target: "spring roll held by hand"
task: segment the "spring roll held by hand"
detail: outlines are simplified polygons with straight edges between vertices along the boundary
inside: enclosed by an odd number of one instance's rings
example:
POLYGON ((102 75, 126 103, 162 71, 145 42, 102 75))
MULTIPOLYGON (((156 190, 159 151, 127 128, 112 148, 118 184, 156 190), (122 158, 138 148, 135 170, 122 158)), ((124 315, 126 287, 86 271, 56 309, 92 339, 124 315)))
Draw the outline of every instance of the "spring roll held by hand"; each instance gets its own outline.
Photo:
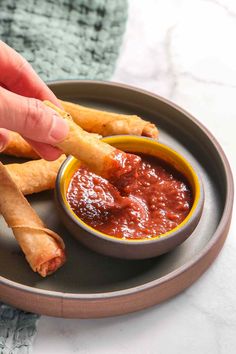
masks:
POLYGON ((85 131, 74 122, 69 114, 63 111, 48 101, 43 102, 56 111, 65 119, 66 119, 69 126, 69 132, 66 138, 55 145, 62 150, 67 155, 72 155, 78 159, 88 167, 93 172, 105 178, 109 178, 110 176, 117 177, 124 173, 128 173, 134 169, 134 165, 139 163, 140 158, 132 154, 128 154, 113 147, 112 146, 101 141, 89 133, 85 131))
MULTIPOLYGON (((4 150, 1 151, 1 154, 3 154, 18 157, 34 159, 39 159, 40 157, 37 153, 31 146, 30 144, 21 137, 21 135, 15 132, 9 132, 10 134, 10 139, 7 145, 4 150)), ((98 139, 99 138, 101 138, 101 135, 93 133, 89 133, 91 134, 98 139)))
MULTIPOLYGON (((60 101, 63 106, 65 111, 71 115, 75 123, 88 132, 100 134, 103 136, 123 134, 128 134, 141 135, 153 138, 158 138, 158 131, 155 125, 147 121, 146 121, 135 115, 125 115, 102 111, 93 109, 69 102, 64 101, 60 101)), ((8 144, 5 149, 1 153, 13 156, 35 159, 39 158, 38 154, 33 149, 18 133, 10 132, 10 139, 8 144)))
POLYGON ((86 131, 98 133, 104 136, 112 135, 125 134, 141 135, 153 138, 158 138, 158 131, 155 125, 150 122, 146 121, 142 119, 136 115, 127 115, 97 110, 82 106, 74 103, 64 101, 60 100, 61 103, 65 111, 69 113, 76 124, 77 124, 86 131))
POLYGON ((5 166, 0 162, 0 212, 3 216, 9 227, 12 228, 13 233, 25 255, 26 258, 32 269, 44 277, 49 274, 55 272, 65 261, 64 244, 60 236, 45 227, 42 221, 20 191, 12 179, 5 166))
POLYGON ((63 155, 55 161, 47 161, 43 159, 36 160, 23 163, 19 164, 17 163, 5 165, 9 173, 19 189, 25 195, 36 193, 54 188, 56 178, 59 168, 67 156, 63 155))

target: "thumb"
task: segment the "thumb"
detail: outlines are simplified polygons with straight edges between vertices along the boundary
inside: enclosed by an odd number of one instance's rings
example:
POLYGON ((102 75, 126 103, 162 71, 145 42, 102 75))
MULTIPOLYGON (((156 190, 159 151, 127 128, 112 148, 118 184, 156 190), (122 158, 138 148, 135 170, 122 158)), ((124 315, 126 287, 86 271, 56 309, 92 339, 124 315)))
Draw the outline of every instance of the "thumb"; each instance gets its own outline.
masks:
POLYGON ((68 126, 65 120, 64 120, 53 110, 45 105, 39 100, 33 98, 23 97, 4 89, 0 87, 0 127, 20 133, 21 135, 34 141, 53 145, 62 140, 68 135, 68 126))

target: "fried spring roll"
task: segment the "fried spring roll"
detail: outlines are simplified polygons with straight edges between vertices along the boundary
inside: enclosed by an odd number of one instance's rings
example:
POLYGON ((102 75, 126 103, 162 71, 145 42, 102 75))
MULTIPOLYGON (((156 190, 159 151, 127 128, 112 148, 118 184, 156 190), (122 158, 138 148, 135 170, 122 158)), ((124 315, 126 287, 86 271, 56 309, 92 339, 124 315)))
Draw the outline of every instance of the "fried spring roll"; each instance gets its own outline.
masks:
POLYGON ((9 227, 12 228, 14 235, 25 255, 25 256, 33 271, 37 272, 44 277, 56 271, 65 261, 64 243, 60 236, 45 227, 42 221, 20 191, 12 179, 5 166, 0 162, 0 212, 3 216, 9 227))
MULTIPOLYGON (((10 140, 6 147, 2 152, 1 150, 1 154, 4 154, 12 156, 26 158, 34 159, 39 159, 40 157, 37 153, 31 146, 30 144, 21 137, 21 135, 15 132, 10 132, 10 140)), ((98 139, 101 138, 101 135, 94 133, 89 133, 91 134, 98 139)))
POLYGON ((39 155, 34 151, 30 144, 27 143, 18 133, 14 132, 10 132, 10 139, 7 145, 3 151, 0 152, 3 154, 25 158, 38 159, 39 155))
POLYGON ((63 151, 67 155, 72 155, 77 158, 95 173, 106 178, 108 178, 115 173, 119 174, 126 173, 129 169, 130 156, 124 152, 117 149, 112 146, 101 141, 84 130, 76 124, 68 113, 63 111, 48 101, 43 102, 56 111, 65 119, 66 119, 69 127, 69 133, 65 139, 55 145, 63 151))
POLYGON ((73 103, 61 100, 64 110, 69 113, 72 117, 75 123, 85 130, 91 132, 98 133, 104 136, 113 135, 126 134, 141 135, 153 138, 158 138, 158 130, 156 126, 150 122, 146 121, 142 119, 136 115, 127 115, 97 110, 86 107, 73 103))
POLYGON ((13 180, 22 193, 25 195, 36 193, 54 188, 56 178, 59 168, 67 156, 63 155, 55 161, 47 161, 43 159, 33 161, 29 161, 24 163, 19 164, 17 163, 5 165, 13 180))

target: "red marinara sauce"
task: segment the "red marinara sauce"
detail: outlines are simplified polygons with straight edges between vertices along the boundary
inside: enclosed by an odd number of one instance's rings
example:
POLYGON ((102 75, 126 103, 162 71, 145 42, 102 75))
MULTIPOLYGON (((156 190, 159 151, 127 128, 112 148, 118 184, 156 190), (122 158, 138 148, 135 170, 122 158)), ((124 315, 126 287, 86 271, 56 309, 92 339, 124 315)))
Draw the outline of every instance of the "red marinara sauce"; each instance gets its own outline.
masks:
POLYGON ((121 175, 119 178, 111 179, 107 180, 92 173, 86 167, 82 167, 77 170, 73 176, 69 185, 67 193, 67 199, 74 213, 78 216, 86 223, 95 229, 109 235, 124 239, 138 239, 151 238, 165 233, 173 229, 185 219, 191 209, 192 203, 192 195, 191 190, 185 178, 170 166, 159 159, 144 155, 140 155, 141 159, 135 171, 121 175))

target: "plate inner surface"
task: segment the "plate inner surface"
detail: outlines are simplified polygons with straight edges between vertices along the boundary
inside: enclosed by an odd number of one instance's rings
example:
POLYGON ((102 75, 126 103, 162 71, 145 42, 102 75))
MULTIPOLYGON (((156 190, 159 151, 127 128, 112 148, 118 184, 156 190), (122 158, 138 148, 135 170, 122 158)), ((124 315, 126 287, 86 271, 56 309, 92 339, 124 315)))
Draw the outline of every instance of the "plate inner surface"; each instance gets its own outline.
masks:
MULTIPOLYGON (((69 84, 52 85, 52 88, 60 98, 80 103, 88 106, 120 113, 140 115, 144 119, 150 120, 158 126, 160 133, 160 142, 167 144, 186 157, 200 174, 203 182, 205 193, 205 203, 203 213, 198 226, 190 238, 172 252, 156 258, 139 261, 132 261, 116 259, 100 255, 87 249, 72 237, 59 220, 53 199, 54 195, 52 191, 38 194, 29 197, 28 199, 48 227, 59 233, 63 238, 65 242, 68 260, 64 266, 54 274, 44 279, 31 270, 25 260, 11 232, 7 227, 2 217, 0 217, 1 236, 0 241, 0 275, 10 280, 36 288, 67 293, 96 293, 127 289, 162 277, 184 265, 200 252, 212 237, 221 219, 226 198, 225 175, 221 160, 212 143, 201 129, 187 117, 183 117, 180 113, 168 108, 164 103, 145 95, 120 88, 108 88, 101 85, 96 87, 92 84, 83 85, 83 83, 69 84)), ((19 159, 1 158, 5 162, 19 162, 19 159)))

